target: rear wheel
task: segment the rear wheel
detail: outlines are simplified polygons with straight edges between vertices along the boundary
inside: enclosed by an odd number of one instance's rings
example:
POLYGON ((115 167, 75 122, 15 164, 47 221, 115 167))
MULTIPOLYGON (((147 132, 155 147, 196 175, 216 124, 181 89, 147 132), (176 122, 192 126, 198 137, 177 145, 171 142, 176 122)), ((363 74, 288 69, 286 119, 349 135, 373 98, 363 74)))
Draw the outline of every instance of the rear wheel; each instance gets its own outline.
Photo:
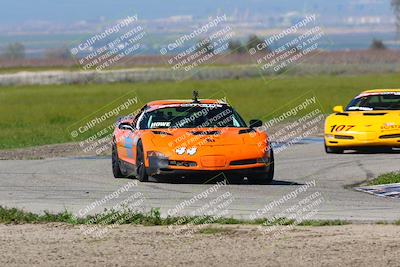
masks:
POLYGON ((268 165, 268 169, 265 173, 256 175, 252 175, 251 177, 248 177, 248 181, 252 184, 268 184, 272 182, 273 181, 274 173, 274 154, 272 148, 271 148, 269 160, 268 165))
POLYGON ((145 162, 143 146, 141 141, 139 141, 137 145, 137 155, 136 159, 137 173, 137 179, 142 182, 148 181, 148 177, 145 166, 145 162))
POLYGON ((115 178, 121 178, 125 177, 122 173, 120 167, 120 163, 117 150, 117 148, 115 142, 112 146, 112 168, 113 174, 115 178))

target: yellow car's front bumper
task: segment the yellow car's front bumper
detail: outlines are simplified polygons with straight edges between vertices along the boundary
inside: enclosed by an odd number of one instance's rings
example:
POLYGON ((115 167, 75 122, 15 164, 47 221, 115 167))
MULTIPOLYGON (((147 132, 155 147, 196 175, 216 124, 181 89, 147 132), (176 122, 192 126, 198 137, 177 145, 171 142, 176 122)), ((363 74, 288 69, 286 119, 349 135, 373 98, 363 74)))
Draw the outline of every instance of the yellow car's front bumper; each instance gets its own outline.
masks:
POLYGON ((400 147, 400 132, 395 133, 369 132, 347 132, 345 133, 339 133, 335 134, 329 133, 325 133, 325 142, 326 146, 331 147, 353 148, 362 147, 375 147, 373 146, 382 147, 400 147))

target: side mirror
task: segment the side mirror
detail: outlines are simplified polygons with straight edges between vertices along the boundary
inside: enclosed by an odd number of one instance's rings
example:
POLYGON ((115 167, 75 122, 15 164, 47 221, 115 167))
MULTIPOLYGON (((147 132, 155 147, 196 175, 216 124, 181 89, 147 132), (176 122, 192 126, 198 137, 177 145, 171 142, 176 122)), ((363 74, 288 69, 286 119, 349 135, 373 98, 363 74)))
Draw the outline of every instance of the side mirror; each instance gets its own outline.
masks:
POLYGON ((118 128, 122 130, 127 130, 134 131, 133 127, 128 123, 123 123, 119 124, 118 128))
POLYGON ((250 128, 252 128, 261 127, 262 125, 262 121, 257 119, 252 119, 254 120, 250 120, 249 125, 250 123, 250 128))
POLYGON ((344 110, 343 106, 336 106, 333 108, 333 112, 336 113, 343 113, 344 111, 344 110))

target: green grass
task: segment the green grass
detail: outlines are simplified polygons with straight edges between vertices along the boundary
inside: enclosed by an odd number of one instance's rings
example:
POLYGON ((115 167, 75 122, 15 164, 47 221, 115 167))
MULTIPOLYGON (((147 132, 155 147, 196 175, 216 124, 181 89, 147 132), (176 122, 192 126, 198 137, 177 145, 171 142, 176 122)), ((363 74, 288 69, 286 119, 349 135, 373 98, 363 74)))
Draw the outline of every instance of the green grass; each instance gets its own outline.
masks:
MULTIPOLYGON (((117 223, 119 218, 127 218, 119 223, 128 224, 149 226, 162 225, 183 225, 190 224, 199 225, 212 223, 222 225, 263 225, 267 226, 280 225, 289 225, 295 221, 282 218, 271 222, 266 219, 248 220, 243 220, 231 218, 213 218, 209 216, 172 217, 161 217, 159 209, 152 209, 148 213, 143 213, 127 210, 118 212, 111 210, 104 210, 105 216, 99 217, 99 215, 91 215, 81 218, 76 217, 70 212, 66 211, 54 214, 47 212, 43 214, 37 214, 25 211, 15 208, 8 208, 0 206, 0 223, 5 224, 47 223, 56 222, 78 225, 85 224, 101 224, 108 225, 117 223)), ((297 225, 304 226, 329 226, 350 224, 346 221, 336 220, 307 220, 297 225)), ((206 227, 199 231, 205 234, 211 234, 218 233, 220 228, 206 227)))
POLYGON ((73 224, 84 221, 77 221, 72 214, 66 211, 61 213, 56 214, 52 214, 46 211, 43 215, 35 214, 30 212, 26 212, 22 210, 14 208, 5 208, 0 205, 0 223, 8 224, 13 223, 17 224, 28 223, 37 223, 54 222, 58 222, 69 223, 73 224))
POLYGON ((396 171, 398 172, 392 172, 380 175, 375 179, 369 182, 368 185, 376 185, 387 184, 396 183, 400 183, 400 171, 396 171))
POLYGON ((341 220, 307 220, 303 221, 298 225, 303 226, 335 226, 351 224, 349 221, 341 220))
POLYGON ((199 230, 198 233, 203 234, 209 235, 222 234, 226 234, 234 232, 234 230, 233 229, 225 228, 212 227, 210 226, 211 227, 206 227, 199 230))
MULTIPOLYGON (((221 217, 217 218, 212 218, 211 216, 167 217, 161 217, 159 209, 152 208, 147 214, 126 209, 121 211, 105 210, 102 214, 106 215, 99 217, 99 214, 86 216, 82 218, 76 217, 70 212, 66 211, 57 213, 44 212, 42 215, 24 211, 20 209, 0 206, 0 224, 23 224, 46 223, 56 222, 74 225, 87 225, 96 224, 100 225, 123 224, 150 226, 187 225, 187 224, 196 225, 214 224, 215 225, 252 225, 273 226, 290 225, 296 222, 293 220, 282 218, 271 221, 265 218, 253 220, 247 220, 221 217), (126 218, 122 221, 119 221, 118 218, 126 218), (95 218, 102 218, 100 220, 95 218)), ((312 227, 329 226, 339 226, 352 224, 352 222, 344 220, 306 220, 296 224, 298 226, 308 226, 312 227)), ((198 233, 203 234, 210 234, 229 233, 231 229, 216 227, 211 225, 199 229, 198 233)), ((388 225, 391 224, 396 225, 400 225, 400 220, 394 222, 384 221, 379 221, 374 224, 388 225)))
MULTIPOLYGON (((226 96, 228 100, 243 116, 247 120, 255 118, 262 118, 296 98, 310 92, 316 95, 325 113, 330 113, 333 106, 339 104, 344 105, 348 103, 354 95, 367 88, 398 87, 400 80, 400 75, 366 75, 364 76, 315 76, 293 77, 281 76, 272 80, 254 79, 222 80, 212 81, 193 81, 171 82, 95 84, 32 86, 20 86, 0 87, 0 149, 7 149, 76 141, 70 136, 69 131, 74 124, 78 124, 81 119, 100 109, 106 111, 110 103, 129 93, 137 95, 142 103, 157 99, 163 99, 190 98, 192 90, 200 90, 200 96, 204 98, 217 98, 226 96)), ((89 135, 84 135, 79 137, 81 141, 89 135)))
MULTIPOLYGON (((36 66, 0 67, 0 74, 9 74, 21 72, 32 72, 55 71, 80 71, 84 70, 82 66, 78 64, 67 66, 36 66)), ((112 66, 106 69, 109 70, 120 70, 139 69, 144 68, 142 69, 155 68, 166 68, 171 67, 166 63, 161 63, 159 64, 151 64, 133 65, 128 67, 124 66, 112 66)), ((228 64, 230 63, 222 64, 213 63, 211 64, 205 64, 201 67, 224 67, 226 68, 238 66, 242 67, 251 66, 257 66, 254 64, 240 64, 242 63, 234 64, 228 64)), ((95 67, 91 69, 88 69, 88 71, 95 71, 95 67)))

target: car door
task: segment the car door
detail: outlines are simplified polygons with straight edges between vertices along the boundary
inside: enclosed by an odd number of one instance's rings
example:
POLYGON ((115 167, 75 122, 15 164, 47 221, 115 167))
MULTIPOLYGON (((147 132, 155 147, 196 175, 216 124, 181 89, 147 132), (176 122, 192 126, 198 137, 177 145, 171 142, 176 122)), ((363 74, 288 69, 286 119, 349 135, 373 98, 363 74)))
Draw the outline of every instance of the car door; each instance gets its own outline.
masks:
POLYGON ((136 149, 137 141, 140 135, 140 131, 137 127, 137 122, 140 117, 147 107, 145 106, 140 109, 140 110, 135 116, 135 117, 120 124, 117 130, 116 138, 118 136, 117 140, 118 154, 119 158, 124 161, 131 164, 136 165, 136 149))
POLYGON ((133 164, 135 164, 135 156, 136 154, 134 150, 135 150, 134 143, 135 130, 131 128, 125 127, 123 125, 123 128, 119 130, 121 131, 119 136, 120 136, 118 152, 119 158, 124 161, 133 164))

